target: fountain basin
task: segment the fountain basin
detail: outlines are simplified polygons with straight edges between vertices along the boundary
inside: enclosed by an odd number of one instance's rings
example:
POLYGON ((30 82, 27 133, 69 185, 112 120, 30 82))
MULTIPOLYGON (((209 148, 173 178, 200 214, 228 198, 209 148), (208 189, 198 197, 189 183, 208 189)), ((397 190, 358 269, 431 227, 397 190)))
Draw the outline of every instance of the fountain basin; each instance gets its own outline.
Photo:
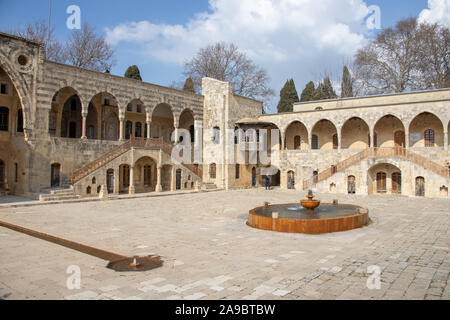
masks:
POLYGON ((306 199, 308 200, 301 200, 300 202, 302 206, 308 210, 313 210, 317 208, 320 204, 320 200, 306 199))
POLYGON ((272 205, 255 208, 249 211, 248 225, 254 228, 271 231, 293 233, 319 234, 346 231, 362 227, 369 223, 368 209, 359 206, 344 204, 335 205, 326 203, 321 205, 314 210, 309 210, 301 206, 297 203, 288 204, 272 205))

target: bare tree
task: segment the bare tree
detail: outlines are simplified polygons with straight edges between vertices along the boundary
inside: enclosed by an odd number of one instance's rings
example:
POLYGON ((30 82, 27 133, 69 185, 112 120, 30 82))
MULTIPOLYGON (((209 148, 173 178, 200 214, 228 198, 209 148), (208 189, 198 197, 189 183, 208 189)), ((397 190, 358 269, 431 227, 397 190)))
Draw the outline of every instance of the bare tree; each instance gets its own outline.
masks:
POLYGON ((357 77, 362 81, 367 93, 379 93, 402 92, 409 89, 417 89, 421 87, 418 81, 417 62, 417 47, 415 42, 417 27, 417 21, 413 18, 409 18, 398 22, 395 28, 390 28, 386 29, 378 35, 376 39, 371 42, 365 47, 359 50, 356 56, 355 63, 357 77))
POLYGON ((450 88, 449 70, 450 50, 450 32, 448 28, 440 26, 436 24, 421 24, 418 29, 417 38, 417 44, 420 48, 418 52, 419 63, 418 68, 421 73, 421 78, 426 88, 450 88))
POLYGON ((70 35, 64 49, 66 57, 66 61, 73 66, 102 72, 109 71, 114 63, 113 59, 114 51, 106 41, 104 37, 96 34, 94 28, 85 23, 80 30, 74 30, 70 35))
POLYGON ((45 58, 52 61, 62 63, 65 61, 64 53, 63 47, 61 43, 55 39, 54 34, 54 27, 49 28, 48 24, 43 20, 37 20, 32 23, 25 25, 24 27, 20 27, 12 33, 23 38, 36 42, 44 44, 45 52, 45 58))
POLYGON ((265 70, 256 65, 243 53, 239 51, 236 45, 220 42, 200 49, 197 53, 191 60, 185 62, 183 75, 193 80, 196 92, 198 92, 201 86, 201 79, 204 77, 211 77, 223 81, 227 81, 232 83, 234 94, 241 95, 262 100, 267 102, 269 98, 274 95, 274 92, 269 86, 270 79, 265 70))

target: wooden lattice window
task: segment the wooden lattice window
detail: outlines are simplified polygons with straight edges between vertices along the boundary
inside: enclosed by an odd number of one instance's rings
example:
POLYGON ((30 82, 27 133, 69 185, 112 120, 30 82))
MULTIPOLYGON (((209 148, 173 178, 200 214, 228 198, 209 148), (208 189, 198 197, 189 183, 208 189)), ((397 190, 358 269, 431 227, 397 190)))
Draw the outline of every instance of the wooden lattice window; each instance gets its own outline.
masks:
POLYGON ((435 134, 434 130, 430 129, 428 129, 424 132, 425 146, 426 147, 434 147, 435 143, 435 134))

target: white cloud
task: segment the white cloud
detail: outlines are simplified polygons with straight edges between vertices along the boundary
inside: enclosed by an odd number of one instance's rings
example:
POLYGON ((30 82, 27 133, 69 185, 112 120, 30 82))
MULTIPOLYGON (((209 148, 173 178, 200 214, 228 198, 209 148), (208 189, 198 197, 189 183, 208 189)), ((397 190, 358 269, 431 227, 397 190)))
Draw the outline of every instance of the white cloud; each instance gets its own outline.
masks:
POLYGON ((422 11, 419 16, 419 22, 421 23, 425 22, 430 23, 437 23, 450 28, 450 0, 428 0, 428 8, 422 11))
POLYGON ((272 85, 275 90, 279 90, 287 78, 293 77, 296 82, 299 94, 308 80, 317 80, 312 77, 328 69, 343 65, 342 61, 351 57, 366 41, 367 31, 364 20, 369 12, 366 3, 362 0, 209 0, 210 8, 208 12, 200 13, 184 25, 154 24, 148 21, 122 23, 112 29, 106 29, 108 43, 115 45, 124 42, 132 42, 134 47, 146 56, 150 56, 161 61, 182 65, 185 60, 191 58, 199 48, 220 41, 233 42, 258 64, 267 70, 272 79, 272 85))

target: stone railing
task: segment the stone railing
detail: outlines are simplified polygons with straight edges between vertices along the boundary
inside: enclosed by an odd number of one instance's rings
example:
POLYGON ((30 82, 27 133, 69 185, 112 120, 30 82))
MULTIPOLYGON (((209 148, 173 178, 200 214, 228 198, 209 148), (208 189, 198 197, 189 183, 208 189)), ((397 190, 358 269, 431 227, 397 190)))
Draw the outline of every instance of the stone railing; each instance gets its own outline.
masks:
POLYGON ((310 179, 303 180, 303 189, 306 190, 312 185, 314 185, 329 178, 335 174, 343 171, 367 158, 399 157, 402 157, 433 172, 446 178, 450 178, 450 171, 437 163, 407 149, 399 147, 395 147, 391 148, 368 148, 322 171, 310 179))

